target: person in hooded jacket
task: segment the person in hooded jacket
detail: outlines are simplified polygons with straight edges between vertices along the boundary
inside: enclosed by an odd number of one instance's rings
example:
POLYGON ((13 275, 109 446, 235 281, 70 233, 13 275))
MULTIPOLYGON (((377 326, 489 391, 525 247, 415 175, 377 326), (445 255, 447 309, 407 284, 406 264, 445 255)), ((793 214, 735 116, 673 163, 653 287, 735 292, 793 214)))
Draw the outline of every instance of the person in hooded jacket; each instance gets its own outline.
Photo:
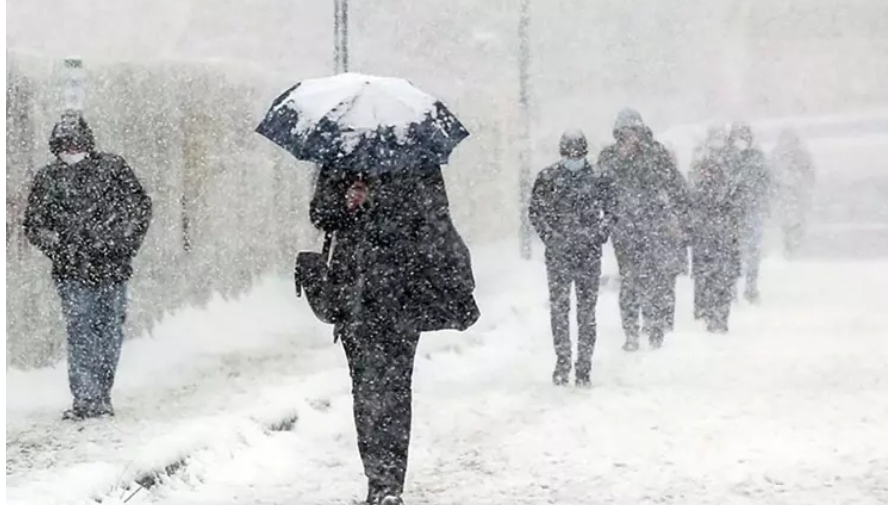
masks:
POLYGON ((636 351, 639 347, 639 334, 642 329, 648 334, 651 347, 658 348, 662 345, 667 326, 671 300, 670 292, 685 260, 679 257, 686 225, 683 221, 689 202, 684 180, 664 146, 657 142, 637 111, 625 108, 618 114, 613 131, 616 144, 604 148, 599 157, 599 165, 614 182, 616 197, 616 222, 612 236, 612 240, 621 278, 619 295, 623 329, 626 336, 625 351, 636 351))
POLYGON ((749 125, 742 123, 736 123, 732 126, 728 141, 729 146, 734 152, 733 163, 737 181, 741 186, 740 193, 743 216, 740 235, 743 269, 745 273, 744 298, 751 303, 757 303, 760 298, 758 280, 764 224, 769 212, 769 199, 771 192, 771 182, 764 154, 755 144, 753 132, 749 125))
POLYGON ((93 132, 79 113, 68 111, 51 131, 49 147, 56 159, 36 173, 28 200, 24 222, 26 238, 52 261, 52 275, 60 296, 67 329, 68 377, 74 405, 62 417, 72 420, 113 415, 111 392, 121 351, 126 310, 126 288, 133 271, 132 262, 148 229, 152 212, 151 201, 133 171, 121 156, 96 151, 93 132))
POLYGON ((477 320, 479 312, 472 293, 475 286, 469 251, 451 220, 447 195, 440 167, 430 162, 411 170, 373 175, 342 166, 323 166, 319 172, 310 209, 311 222, 318 228, 333 237, 334 246, 328 276, 333 289, 334 335, 342 341, 350 372, 358 447, 368 481, 367 504, 396 505, 400 503, 406 474, 412 414, 412 378, 415 356, 421 332, 448 329, 465 330, 477 320))
POLYGON ((540 172, 533 187, 529 208, 530 222, 545 245, 545 257, 549 291, 551 323, 556 359, 553 381, 556 385, 566 385, 569 380, 572 354, 569 323, 571 285, 575 287, 577 303, 578 343, 575 381, 578 386, 590 386, 591 361, 596 339, 596 309, 601 271, 602 246, 608 239, 613 224, 615 201, 611 181, 586 160, 588 145, 585 135, 580 130, 571 130, 564 133, 559 141, 562 160, 540 172))
POLYGON ((733 166, 735 154, 727 141, 727 134, 718 136, 710 142, 708 153, 695 165, 692 179, 693 223, 693 248, 695 304, 695 317, 704 319, 708 331, 722 333, 727 331, 735 284, 740 275, 741 265, 740 241, 743 233, 745 206, 744 188, 737 178, 733 166))

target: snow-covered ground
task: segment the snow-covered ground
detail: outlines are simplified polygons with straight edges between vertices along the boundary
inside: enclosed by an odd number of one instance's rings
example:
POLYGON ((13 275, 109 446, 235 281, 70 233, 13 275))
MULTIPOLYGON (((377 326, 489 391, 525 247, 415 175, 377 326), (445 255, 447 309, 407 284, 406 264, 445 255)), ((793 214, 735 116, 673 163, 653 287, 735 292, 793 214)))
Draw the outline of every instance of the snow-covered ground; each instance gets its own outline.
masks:
MULTIPOLYGON (((504 260, 513 250, 485 250, 476 255, 482 320, 466 334, 448 332, 424 336, 417 362, 413 440, 406 498, 408 504, 512 503, 873 504, 888 502, 888 445, 885 441, 888 381, 888 264, 767 261, 763 274, 763 306, 738 306, 729 335, 707 335, 689 316, 690 287, 685 279, 680 287, 679 327, 660 352, 622 353, 615 292, 604 291, 598 308, 600 329, 591 390, 557 389, 549 384, 552 360, 542 264, 504 260)), ((55 420, 67 401, 63 368, 8 375, 7 498, 10 503, 83 503, 94 497, 109 503, 209 504, 350 503, 365 492, 350 411, 349 385, 343 357, 324 326, 314 323, 285 280, 271 279, 240 301, 216 301, 204 311, 188 311, 169 317, 150 338, 126 344, 116 395, 118 418, 72 426, 55 420), (121 489, 141 470, 163 467, 184 457, 185 466, 149 490, 121 489), (296 416, 292 430, 272 431, 269 422, 296 416)))

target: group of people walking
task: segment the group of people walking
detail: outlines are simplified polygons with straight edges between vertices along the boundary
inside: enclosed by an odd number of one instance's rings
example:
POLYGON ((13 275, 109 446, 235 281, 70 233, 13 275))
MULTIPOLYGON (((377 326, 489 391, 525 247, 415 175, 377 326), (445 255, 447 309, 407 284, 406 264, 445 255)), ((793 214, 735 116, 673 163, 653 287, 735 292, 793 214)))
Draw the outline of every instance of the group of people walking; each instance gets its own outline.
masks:
MULTIPOLYGON (((676 157, 655 138, 637 110, 625 109, 618 114, 613 129, 614 143, 604 148, 596 162, 588 161, 588 141, 580 130, 568 130, 560 139, 561 160, 541 171, 534 184, 528 210, 530 221, 544 244, 549 291, 551 323, 556 359, 552 380, 557 385, 568 384, 572 365, 577 386, 590 384, 591 361, 597 335, 595 310, 598 294, 603 245, 610 239, 619 267, 619 304, 626 351, 638 351, 643 334, 653 349, 663 346, 665 335, 674 329, 677 276, 689 272, 694 278, 694 317, 704 321, 709 332, 727 332, 732 303, 737 298, 737 284, 745 272, 744 298, 753 304, 759 302, 758 275, 764 224, 771 205, 775 183, 763 152, 756 145, 752 129, 744 123, 712 127, 691 161, 687 178, 678 169, 676 157), (569 330, 570 294, 572 285, 576 293, 578 337, 576 362, 572 362, 572 348, 569 330)), ((792 247, 797 247, 801 224, 791 224, 792 247)), ((787 152, 803 153, 799 143, 787 152)))
MULTIPOLYGON (((544 245, 556 363, 552 378, 555 385, 568 385, 573 367, 576 384, 588 387, 597 335, 596 314, 603 245, 612 242, 621 274, 619 302, 626 351, 638 351, 642 334, 658 349, 674 326, 676 277, 690 270, 695 282, 695 313, 714 332, 726 332, 735 286, 745 261, 747 277, 745 295, 749 301, 758 301, 757 277, 762 227, 768 206, 769 174, 748 126, 736 125, 728 131, 714 127, 692 164, 686 181, 669 150, 656 140, 638 112, 627 108, 619 113, 612 132, 615 142, 600 153, 597 162, 589 161, 589 144, 581 130, 566 131, 560 139, 561 160, 538 173, 527 212, 544 245), (576 291, 578 324, 577 355, 573 362, 569 320, 571 287, 576 291), (688 268, 688 249, 694 259, 688 268)), ((311 222, 335 244, 325 273, 335 338, 342 341, 350 372, 359 451, 368 481, 368 505, 399 505, 404 484, 410 435, 413 365, 421 332, 471 327, 481 314, 472 295, 475 286, 469 251, 450 219, 448 198, 439 162, 421 156, 414 171, 372 173, 335 165, 321 167, 310 207, 311 222)), ((122 346, 126 306, 126 288, 152 216, 152 202, 124 158, 97 150, 93 133, 81 114, 69 112, 53 127, 48 146, 56 159, 36 173, 23 222, 27 238, 52 261, 52 271, 67 324, 68 371, 73 404, 63 418, 77 420, 115 415, 110 395, 122 346)))

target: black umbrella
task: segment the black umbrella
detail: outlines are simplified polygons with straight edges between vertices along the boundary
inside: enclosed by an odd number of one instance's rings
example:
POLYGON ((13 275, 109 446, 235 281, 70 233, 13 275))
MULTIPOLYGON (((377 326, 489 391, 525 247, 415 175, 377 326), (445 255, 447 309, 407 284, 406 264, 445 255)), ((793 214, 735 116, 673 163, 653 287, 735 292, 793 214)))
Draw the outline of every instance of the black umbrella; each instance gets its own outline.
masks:
POLYGON ((277 98, 256 131, 301 160, 349 168, 367 173, 380 173, 412 168, 429 162, 446 164, 452 151, 469 133, 452 113, 440 101, 420 90, 404 79, 347 73, 329 77, 302 81, 277 98))

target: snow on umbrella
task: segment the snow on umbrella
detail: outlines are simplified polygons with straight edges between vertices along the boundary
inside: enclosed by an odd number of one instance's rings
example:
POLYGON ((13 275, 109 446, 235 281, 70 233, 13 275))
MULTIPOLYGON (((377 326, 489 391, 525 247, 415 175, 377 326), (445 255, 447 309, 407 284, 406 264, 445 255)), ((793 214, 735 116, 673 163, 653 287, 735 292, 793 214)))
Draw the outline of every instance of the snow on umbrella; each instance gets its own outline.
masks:
POLYGON ((446 164, 452 149, 470 134, 459 121, 440 101, 415 87, 405 79, 346 73, 330 77, 302 81, 277 98, 256 131, 288 151, 298 159, 323 164, 333 164, 369 173, 378 173, 420 166, 425 162, 446 164))

